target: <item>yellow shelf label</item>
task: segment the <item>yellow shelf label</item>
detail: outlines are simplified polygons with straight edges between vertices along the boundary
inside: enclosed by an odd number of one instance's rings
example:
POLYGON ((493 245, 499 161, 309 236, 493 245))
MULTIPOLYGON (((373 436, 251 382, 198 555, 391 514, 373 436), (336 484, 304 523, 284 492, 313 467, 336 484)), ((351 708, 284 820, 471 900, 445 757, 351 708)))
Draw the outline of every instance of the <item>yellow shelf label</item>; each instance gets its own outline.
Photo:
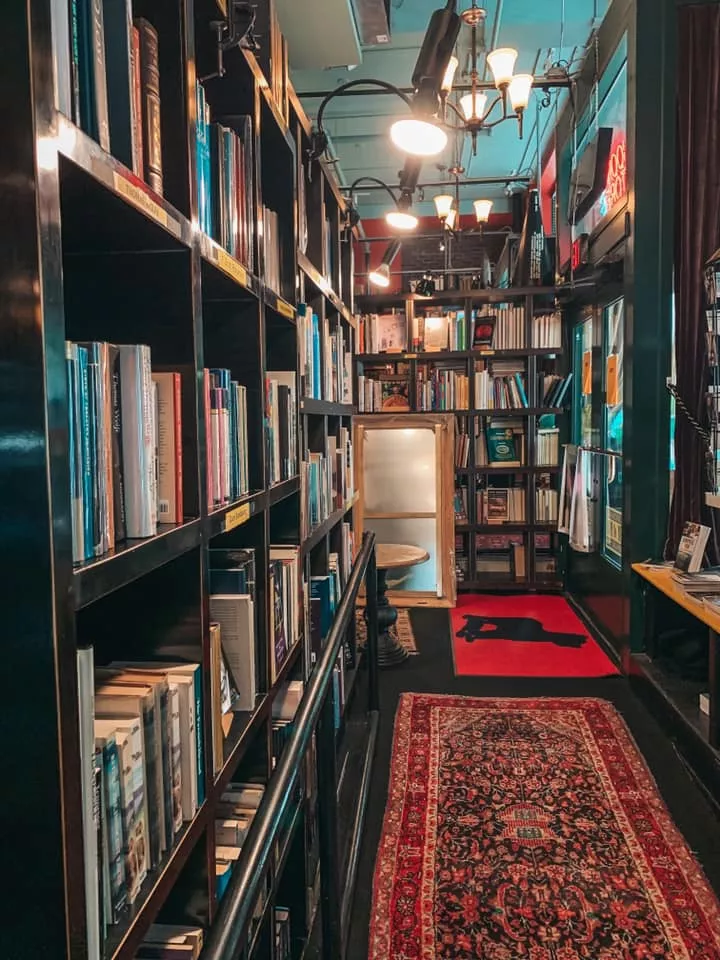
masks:
POLYGON ((146 193, 143 189, 129 181, 115 171, 113 178, 115 188, 122 196, 157 222, 166 227, 170 226, 167 212, 146 193))
POLYGON ((240 283, 243 286, 247 286, 247 272, 243 266, 222 248, 215 247, 216 259, 218 266, 240 283))
POLYGON ((292 319, 295 315, 295 311, 293 307, 285 302, 279 298, 277 298, 276 303, 276 307, 278 312, 282 315, 288 318, 292 319))
POLYGON ((250 516, 250 503, 245 503, 229 511, 225 516, 224 533, 246 523, 250 516))

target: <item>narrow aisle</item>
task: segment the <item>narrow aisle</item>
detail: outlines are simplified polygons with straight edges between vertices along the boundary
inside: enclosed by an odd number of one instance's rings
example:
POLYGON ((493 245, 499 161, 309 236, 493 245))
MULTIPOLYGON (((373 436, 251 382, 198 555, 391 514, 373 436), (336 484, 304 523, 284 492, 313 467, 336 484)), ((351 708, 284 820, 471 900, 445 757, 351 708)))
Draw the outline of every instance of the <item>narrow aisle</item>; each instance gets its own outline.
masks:
MULTIPOLYGON (((354 902, 347 960, 366 960, 368 954, 369 926, 373 892, 373 875, 386 805, 395 718, 400 696, 406 692, 422 694, 450 694, 481 697, 501 697, 601 698, 610 702, 622 716, 653 775, 671 816, 697 858, 716 893, 720 891, 720 822, 700 789, 689 775, 671 743, 623 678, 589 679, 561 679, 469 677, 455 677, 451 660, 449 614, 444 610, 421 610, 413 613, 413 623, 419 654, 398 668, 381 672, 381 714, 379 738, 354 902)), ((470 958, 477 954, 449 947, 448 956, 470 958)), ((386 960, 397 960, 391 953, 386 960)))

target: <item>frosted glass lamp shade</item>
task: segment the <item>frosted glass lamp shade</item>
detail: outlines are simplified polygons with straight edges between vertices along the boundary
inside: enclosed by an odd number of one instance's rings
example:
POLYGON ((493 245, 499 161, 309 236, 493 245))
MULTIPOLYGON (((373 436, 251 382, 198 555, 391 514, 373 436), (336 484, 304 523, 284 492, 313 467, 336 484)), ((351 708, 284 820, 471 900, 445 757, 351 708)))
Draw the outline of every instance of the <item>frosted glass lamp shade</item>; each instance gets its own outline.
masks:
POLYGON ((478 199, 474 201, 473 205, 477 221, 480 223, 486 223, 488 222, 493 203, 491 200, 478 199))
POLYGON ((512 79, 515 64, 518 54, 516 50, 512 48, 499 48, 488 53, 487 57, 487 61, 493 74, 494 81, 497 88, 500 88, 510 83, 512 79))
POLYGON ((527 108, 529 101, 533 83, 533 76, 528 74, 519 74, 514 76, 510 82, 509 89, 509 95, 512 108, 516 113, 527 108))
POLYGON ((426 120, 415 117, 397 121, 391 126, 390 135, 393 143, 406 153, 417 156, 435 156, 443 150, 447 143, 447 134, 438 126, 426 120))
POLYGON ((441 220, 447 218, 451 210, 453 202, 453 195, 444 195, 437 195, 433 198, 436 209, 437 215, 441 220))
POLYGON ((483 92, 477 91, 473 94, 472 92, 465 95, 460 99, 460 108, 466 120, 479 120, 483 118, 487 100, 487 95, 483 92))

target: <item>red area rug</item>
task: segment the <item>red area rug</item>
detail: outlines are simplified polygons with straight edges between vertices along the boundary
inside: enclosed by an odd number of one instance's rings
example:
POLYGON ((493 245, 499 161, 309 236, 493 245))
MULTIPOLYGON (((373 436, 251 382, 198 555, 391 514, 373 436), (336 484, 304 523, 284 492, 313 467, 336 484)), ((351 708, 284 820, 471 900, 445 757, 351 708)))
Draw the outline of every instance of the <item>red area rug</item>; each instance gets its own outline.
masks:
POLYGON ((401 699, 396 720, 389 796, 375 874, 368 960, 652 960, 718 960, 720 956, 720 905, 670 816, 621 717, 607 701, 589 699, 501 700, 406 694, 401 699))
POLYGON ((584 677, 593 678, 616 675, 620 671, 588 633, 586 628, 563 597, 531 594, 515 596, 460 594, 456 608, 451 611, 455 675, 479 676, 544 677, 584 677))

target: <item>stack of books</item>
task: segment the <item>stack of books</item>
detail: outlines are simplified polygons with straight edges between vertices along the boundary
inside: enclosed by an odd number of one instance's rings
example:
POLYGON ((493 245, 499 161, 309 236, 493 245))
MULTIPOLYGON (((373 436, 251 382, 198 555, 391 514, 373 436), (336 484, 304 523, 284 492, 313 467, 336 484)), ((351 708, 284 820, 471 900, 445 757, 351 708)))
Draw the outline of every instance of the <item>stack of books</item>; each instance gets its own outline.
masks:
POLYGON ((215 844, 216 890, 218 900, 221 899, 227 888, 234 866, 240 855, 245 838, 262 800, 265 788, 263 784, 251 782, 231 782, 223 794, 217 811, 222 815, 215 822, 215 844))
POLYGON ((203 372, 204 412, 206 429, 206 456, 208 509, 213 510, 249 493, 248 435, 247 418, 247 388, 231 378, 230 370, 223 368, 205 368, 203 372))
POLYGON ((195 663, 116 661, 103 668, 95 668, 93 648, 82 648, 77 655, 85 876, 85 890, 88 908, 88 949, 94 957, 101 954, 108 927, 121 922, 137 899, 148 872, 157 868, 164 855, 170 850, 184 823, 193 819, 204 799, 201 667, 195 663))
POLYGON ((279 545, 270 547, 271 611, 271 683, 274 683, 290 653, 301 638, 301 612, 300 579, 301 566, 300 549, 297 545, 279 545))
POLYGON ((103 342, 78 343, 66 342, 66 366, 68 393, 73 560, 78 563, 100 557, 124 540, 155 536, 158 522, 179 523, 183 520, 182 446, 182 402, 180 373, 152 371, 150 348, 143 345, 115 345, 103 342))
POLYGON ((298 472, 297 396, 296 387, 296 373, 292 371, 267 371, 265 383, 265 414, 268 477, 268 484, 272 485, 297 476, 298 472))
POLYGON ((264 276, 265 284, 276 294, 282 294, 282 280, 280 246, 281 240, 280 236, 278 214, 265 205, 263 211, 263 240, 264 262, 264 276))
POLYGON ((537 315, 533 319, 533 339, 532 346, 535 348, 560 348, 562 345, 562 329, 561 314, 557 312, 537 315))
POLYGON ((448 365, 436 364, 432 365, 420 365, 417 370, 416 393, 416 410, 421 411, 440 411, 469 408, 469 379, 463 368, 458 369, 448 365))
POLYGON ((135 954, 135 960, 156 960, 160 958, 167 960, 198 960, 203 946, 203 928, 180 925, 158 924, 152 925, 145 936, 143 941, 135 954))
POLYGON ((114 4, 54 4, 52 10, 52 61, 58 110, 76 124, 159 194, 163 192, 159 48, 157 31, 149 21, 141 17, 133 18, 131 2, 114 4))
POLYGON ((478 409, 516 409, 529 407, 525 387, 525 371, 510 361, 496 361, 487 364, 483 361, 476 361, 474 378, 475 404, 478 409))
POLYGON ((525 330, 525 307, 513 305, 485 305, 480 309, 473 311, 473 349, 510 350, 524 349, 526 345, 525 330))
POLYGON ((333 331, 327 318, 320 320, 307 304, 299 304, 298 311, 299 366, 301 381, 301 392, 303 397, 348 404, 352 403, 352 343, 339 322, 333 331))

